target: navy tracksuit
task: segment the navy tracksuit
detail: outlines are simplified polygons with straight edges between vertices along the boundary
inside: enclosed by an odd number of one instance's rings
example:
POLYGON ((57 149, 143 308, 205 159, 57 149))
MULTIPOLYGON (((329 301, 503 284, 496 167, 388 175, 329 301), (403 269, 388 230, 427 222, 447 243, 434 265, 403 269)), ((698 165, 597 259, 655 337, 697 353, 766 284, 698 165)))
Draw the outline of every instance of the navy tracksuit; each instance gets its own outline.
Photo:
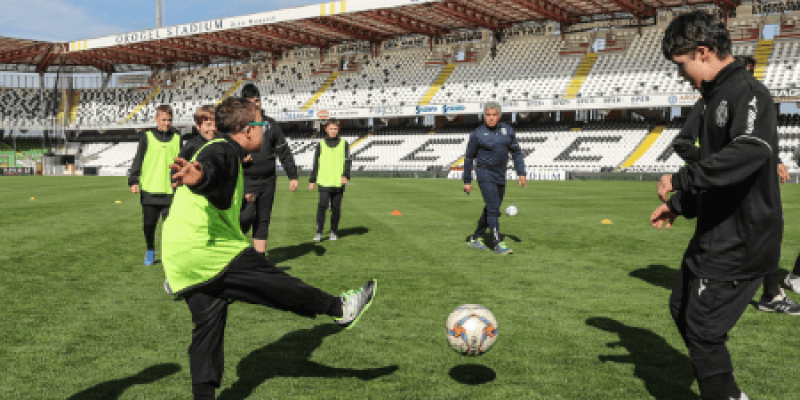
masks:
POLYGON ((473 161, 476 166, 476 174, 485 204, 482 216, 473 237, 477 239, 483 235, 487 228, 491 229, 495 246, 501 241, 499 226, 500 207, 505 193, 506 183, 506 174, 509 152, 513 154, 515 170, 519 176, 525 176, 525 167, 522 152, 512 127, 504 123, 499 123, 495 128, 489 128, 484 124, 471 133, 467 146, 463 179, 465 184, 470 184, 472 180, 473 161))

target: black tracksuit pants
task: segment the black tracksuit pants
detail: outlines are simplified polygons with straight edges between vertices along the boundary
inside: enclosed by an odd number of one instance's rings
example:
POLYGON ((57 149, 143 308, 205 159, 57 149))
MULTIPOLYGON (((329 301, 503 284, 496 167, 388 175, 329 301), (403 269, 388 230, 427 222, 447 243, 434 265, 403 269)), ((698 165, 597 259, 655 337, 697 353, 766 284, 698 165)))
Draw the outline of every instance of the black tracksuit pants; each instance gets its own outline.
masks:
POLYGON ((245 191, 245 194, 251 193, 256 196, 253 202, 243 201, 240 216, 240 225, 243 232, 247 233, 252 226, 253 232, 253 239, 260 240, 267 240, 269 235, 269 229, 271 218, 271 214, 274 202, 277 176, 263 179, 265 182, 260 190, 251 192, 245 191))
POLYGON ((747 280, 731 281, 717 281, 697 278, 685 264, 680 268, 669 302, 670 311, 680 333, 688 349, 694 372, 700 388, 702 399, 723 399, 738 398, 740 393, 733 377, 733 368, 731 358, 725 343, 728 339, 728 333, 734 326, 744 312, 763 281, 761 277, 747 280))
POLYGON ((341 215, 341 207, 344 190, 331 191, 325 190, 319 190, 319 197, 318 208, 316 218, 316 233, 322 233, 325 223, 326 212, 330 206, 332 212, 331 219, 331 232, 338 233, 340 217, 341 215))
POLYGON ((194 326, 189 351, 191 376, 194 387, 202 386, 219 388, 224 368, 224 358, 223 345, 228 305, 233 300, 262 305, 312 318, 321 314, 326 314, 341 317, 341 303, 340 299, 307 284, 301 280, 289 275, 251 247, 245 250, 233 260, 223 273, 208 283, 185 294, 184 298, 190 310, 194 326))
POLYGON ((147 246, 147 250, 155 250, 155 239, 157 226, 159 219, 165 220, 168 216, 170 205, 142 205, 143 217, 143 230, 147 246))
POLYGON ((504 197, 506 186, 489 181, 490 182, 478 181, 479 185, 485 204, 482 214, 480 218, 475 232, 472 237, 477 240, 484 234, 487 228, 491 229, 493 240, 495 246, 502 241, 499 228, 500 208, 504 197))

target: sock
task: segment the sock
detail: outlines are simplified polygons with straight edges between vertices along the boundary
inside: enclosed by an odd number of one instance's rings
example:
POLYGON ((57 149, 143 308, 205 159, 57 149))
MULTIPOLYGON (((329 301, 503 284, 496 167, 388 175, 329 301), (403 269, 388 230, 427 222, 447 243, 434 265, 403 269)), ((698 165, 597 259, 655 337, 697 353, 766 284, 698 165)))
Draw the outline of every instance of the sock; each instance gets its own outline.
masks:
POLYGON ((327 312, 328 315, 335 318, 339 318, 343 317, 343 309, 342 304, 340 300, 340 298, 336 297, 332 302, 332 303, 327 312))
POLYGON ((204 383, 200 384, 196 384, 192 385, 192 392, 194 396, 194 400, 215 400, 215 388, 212 384, 208 383, 204 383))

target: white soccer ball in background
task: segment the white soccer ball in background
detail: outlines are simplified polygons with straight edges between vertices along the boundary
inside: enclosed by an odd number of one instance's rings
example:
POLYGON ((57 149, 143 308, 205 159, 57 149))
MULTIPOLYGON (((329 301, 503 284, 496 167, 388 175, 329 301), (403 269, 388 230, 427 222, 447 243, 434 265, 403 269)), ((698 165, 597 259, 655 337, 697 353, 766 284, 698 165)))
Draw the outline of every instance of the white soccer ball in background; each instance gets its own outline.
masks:
POLYGON ((446 323, 446 331, 447 339, 452 348, 457 352, 464 355, 480 355, 486 352, 492 347, 496 340, 498 332, 498 324, 493 314, 486 308, 479 304, 467 304, 457 307, 449 316, 446 323))
POLYGON ((509 205, 506 210, 506 214, 513 217, 513 216, 517 215, 518 211, 517 207, 513 205, 509 205))

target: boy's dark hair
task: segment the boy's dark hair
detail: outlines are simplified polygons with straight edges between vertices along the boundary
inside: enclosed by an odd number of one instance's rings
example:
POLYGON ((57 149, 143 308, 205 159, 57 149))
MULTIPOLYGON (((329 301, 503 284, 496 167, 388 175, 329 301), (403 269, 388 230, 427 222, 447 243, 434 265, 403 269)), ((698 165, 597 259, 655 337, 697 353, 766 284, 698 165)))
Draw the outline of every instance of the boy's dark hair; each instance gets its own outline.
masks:
POLYGON ((260 97, 260 92, 256 85, 252 83, 248 83, 243 86, 243 87, 241 91, 241 97, 248 100, 254 97, 260 97))
POLYGON ((234 97, 230 97, 225 100, 216 108, 215 117, 215 122, 218 133, 235 134, 243 130, 250 122, 254 122, 254 114, 260 111, 258 107, 253 103, 242 98, 234 97))
POLYGON ((691 58, 694 59, 694 51, 701 46, 707 47, 721 59, 731 54, 732 48, 729 32, 722 21, 703 11, 697 10, 677 17, 671 22, 665 31, 662 43, 662 53, 669 61, 674 56, 690 54, 691 58))
POLYGON ((158 113, 166 113, 170 115, 171 116, 173 116, 173 110, 171 106, 167 104, 163 104, 163 105, 158 106, 156 110, 156 115, 158 115, 158 113))
POLYGON ((338 127, 341 127, 341 121, 337 119, 333 118, 334 119, 330 119, 326 120, 326 121, 323 128, 325 129, 329 126, 327 125, 334 125, 338 127))

